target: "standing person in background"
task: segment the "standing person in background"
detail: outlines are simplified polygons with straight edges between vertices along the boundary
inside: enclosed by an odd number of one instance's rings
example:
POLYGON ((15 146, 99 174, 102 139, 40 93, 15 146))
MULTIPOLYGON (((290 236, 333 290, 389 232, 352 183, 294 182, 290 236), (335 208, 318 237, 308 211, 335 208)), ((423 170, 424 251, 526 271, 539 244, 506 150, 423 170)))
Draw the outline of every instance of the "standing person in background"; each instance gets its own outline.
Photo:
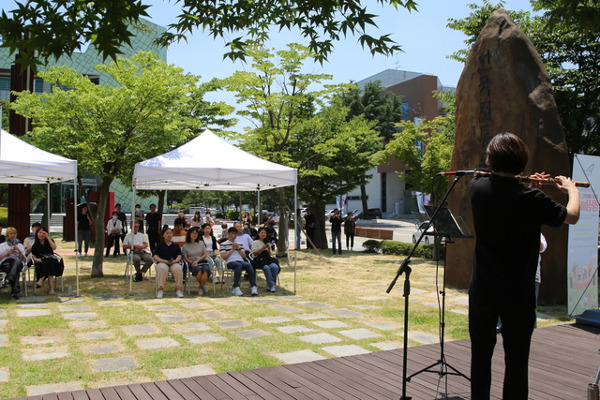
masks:
MULTIPOLYGON (((118 218, 122 225, 121 238, 121 242, 123 241, 128 231, 127 218, 125 213, 121 211, 121 205, 122 204, 118 203, 115 206, 115 212, 117 212, 118 218)), ((120 250, 116 253, 120 253, 120 250)))
POLYGON ((88 209, 88 205, 85 203, 81 205, 80 210, 77 217, 77 232, 78 238, 77 251, 81 256, 82 244, 85 240, 84 256, 88 256, 87 255, 89 248, 89 244, 91 237, 91 230, 92 220, 88 209))
MULTIPOLYGON (((579 220, 580 194, 572 180, 563 176, 556 176, 556 187, 569 196, 567 206, 558 203, 537 188, 541 183, 533 183, 527 188, 516 178, 526 167, 528 159, 528 150, 524 142, 514 134, 503 132, 492 138, 486 150, 488 167, 492 170, 491 176, 474 178, 469 186, 476 238, 472 277, 469 292, 469 329, 471 340, 471 394, 473 400, 490 399, 491 361, 497 338, 496 325, 499 317, 501 318, 505 360, 505 373, 502 399, 526 400, 528 396, 528 365, 530 344, 535 322, 535 275, 539 256, 541 228, 543 224, 558 227, 564 223, 573 224, 579 220)), ((535 173, 535 178, 548 178, 546 173, 535 173)))
POLYGON ((114 243, 113 258, 120 254, 120 244, 119 242, 123 231, 123 227, 121 222, 118 218, 118 214, 116 210, 112 215, 111 219, 107 222, 106 231, 108 235, 108 241, 105 255, 107 258, 110 254, 110 250, 114 243))
POLYGON ((347 216, 346 220, 344 224, 344 231, 346 238, 346 244, 347 250, 353 250, 355 232, 356 228, 356 223, 354 219, 353 218, 353 213, 349 212, 347 216))
POLYGON ((227 240, 228 238, 228 226, 226 223, 222 223, 221 227, 222 231, 220 236, 217 240, 217 241, 219 244, 227 240))
POLYGON ((214 225, 214 219, 212 218, 210 210, 206 210, 205 214, 204 221, 205 224, 209 224, 212 228, 214 225))
POLYGON ((341 245, 341 228, 342 220, 339 214, 339 209, 333 209, 333 214, 330 218, 332 238, 332 254, 335 255, 336 253, 336 240, 338 244, 338 254, 340 255, 342 254, 341 245))
POLYGON ((314 244, 315 226, 315 218, 310 208, 306 209, 306 214, 304 218, 305 220, 305 228, 307 236, 307 239, 311 239, 310 240, 307 244, 307 248, 311 248, 314 244))
POLYGON ((135 221, 139 223, 139 232, 143 234, 144 232, 144 213, 141 208, 141 204, 136 204, 135 206, 135 210, 134 217, 135 221))
POLYGON ((151 203, 150 208, 150 213, 146 215, 145 219, 146 223, 148 237, 150 249, 153 254, 156 247, 161 237, 160 233, 162 225, 162 219, 161 215, 156 212, 156 205, 151 203))

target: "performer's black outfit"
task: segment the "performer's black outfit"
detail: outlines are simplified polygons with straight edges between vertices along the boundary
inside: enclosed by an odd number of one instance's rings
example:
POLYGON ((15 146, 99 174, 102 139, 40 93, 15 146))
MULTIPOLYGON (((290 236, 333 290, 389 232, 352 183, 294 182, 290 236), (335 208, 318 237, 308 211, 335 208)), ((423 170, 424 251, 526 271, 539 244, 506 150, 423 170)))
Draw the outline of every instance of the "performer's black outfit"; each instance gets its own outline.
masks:
POLYGON ((505 377, 503 389, 503 399, 513 400, 528 399, 528 362, 531 336, 533 332, 535 320, 535 275, 538 261, 541 225, 560 226, 567 216, 566 207, 556 202, 540 190, 526 187, 514 178, 493 174, 488 177, 476 178, 470 182, 470 193, 476 236, 476 241, 473 271, 469 293, 469 328, 472 345, 471 376, 472 400, 489 399, 491 379, 491 360, 496 342, 496 326, 499 316, 502 321, 502 332, 505 355, 505 377))

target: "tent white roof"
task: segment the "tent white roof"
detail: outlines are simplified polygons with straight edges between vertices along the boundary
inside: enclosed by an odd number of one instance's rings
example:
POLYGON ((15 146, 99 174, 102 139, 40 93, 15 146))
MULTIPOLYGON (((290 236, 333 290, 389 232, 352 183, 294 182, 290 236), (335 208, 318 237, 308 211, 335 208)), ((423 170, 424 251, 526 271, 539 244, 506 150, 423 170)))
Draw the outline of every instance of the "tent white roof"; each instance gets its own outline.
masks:
POLYGON ((247 153, 219 137, 209 130, 205 130, 201 135, 176 149, 148 160, 137 163, 134 170, 134 184, 136 189, 198 190, 259 191, 297 184, 297 173, 296 169, 270 162, 247 153))
POLYGON ((42 150, 18 138, 1 129, 0 142, 0 182, 14 184, 42 184, 73 180, 77 178, 77 161, 62 157, 42 150))

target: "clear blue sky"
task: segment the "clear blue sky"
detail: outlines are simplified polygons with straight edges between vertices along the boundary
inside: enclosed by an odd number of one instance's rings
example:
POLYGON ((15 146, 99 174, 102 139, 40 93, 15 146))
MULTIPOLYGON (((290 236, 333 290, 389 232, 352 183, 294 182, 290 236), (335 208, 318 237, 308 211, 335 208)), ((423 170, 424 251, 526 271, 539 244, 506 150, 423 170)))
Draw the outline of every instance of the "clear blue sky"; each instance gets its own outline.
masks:
MULTIPOLYGON (((375 2, 370 6, 369 11, 380 16, 375 20, 379 27, 379 31, 370 30, 372 35, 390 34, 393 39, 402 46, 404 52, 390 57, 377 56, 372 57, 368 50, 362 49, 353 36, 344 41, 335 43, 335 49, 328 62, 323 65, 316 64, 308 66, 311 72, 332 74, 334 83, 361 80, 386 69, 398 69, 437 75, 444 86, 456 86, 462 70, 461 64, 446 57, 452 53, 464 47, 464 35, 446 27, 448 18, 464 18, 470 11, 467 4, 479 1, 457 0, 417 0, 419 11, 410 13, 403 9, 396 10, 390 6, 383 7, 375 2)), ((225 49, 223 39, 211 39, 205 32, 197 31, 185 43, 175 44, 170 47, 168 53, 168 62, 184 68, 188 72, 202 76, 202 81, 207 81, 214 77, 223 78, 231 75, 234 71, 248 68, 244 63, 221 59, 225 49)), ((165 0, 148 0, 146 4, 152 4, 149 10, 153 22, 165 26, 170 22, 174 22, 180 9, 176 4, 169 3, 165 0)), ((293 42, 303 43, 303 39, 297 34, 275 31, 270 47, 281 49, 288 43, 293 42)), ((505 10, 532 10, 528 0, 507 0, 505 10)))

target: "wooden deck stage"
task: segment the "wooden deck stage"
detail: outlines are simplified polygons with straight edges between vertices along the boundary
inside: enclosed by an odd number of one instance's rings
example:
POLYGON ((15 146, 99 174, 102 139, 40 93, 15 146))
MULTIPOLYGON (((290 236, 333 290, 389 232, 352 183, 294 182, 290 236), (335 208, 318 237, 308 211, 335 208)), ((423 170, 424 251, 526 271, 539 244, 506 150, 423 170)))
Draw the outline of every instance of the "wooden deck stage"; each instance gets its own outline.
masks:
MULTIPOLYGON (((66 399, 73 400, 154 400, 243 399, 328 399, 346 400, 353 399, 400 399, 402 392, 402 349, 312 362, 180 379, 27 397, 31 400, 66 399)), ((536 330, 533 336, 530 363, 530 399, 587 399, 587 384, 592 382, 600 365, 598 350, 600 343, 600 328, 577 325, 560 325, 536 330)), ((415 400, 426 399, 470 399, 469 383, 464 377, 448 375, 438 383, 439 374, 425 372, 414 377, 407 385, 406 395, 415 400)), ((470 340, 462 340, 446 343, 446 362, 461 372, 469 376, 470 352, 470 340)), ((439 360, 439 344, 410 347, 408 353, 408 375, 439 360)), ((494 358, 493 371, 492 398, 500 399, 504 366, 500 335, 494 358)))

